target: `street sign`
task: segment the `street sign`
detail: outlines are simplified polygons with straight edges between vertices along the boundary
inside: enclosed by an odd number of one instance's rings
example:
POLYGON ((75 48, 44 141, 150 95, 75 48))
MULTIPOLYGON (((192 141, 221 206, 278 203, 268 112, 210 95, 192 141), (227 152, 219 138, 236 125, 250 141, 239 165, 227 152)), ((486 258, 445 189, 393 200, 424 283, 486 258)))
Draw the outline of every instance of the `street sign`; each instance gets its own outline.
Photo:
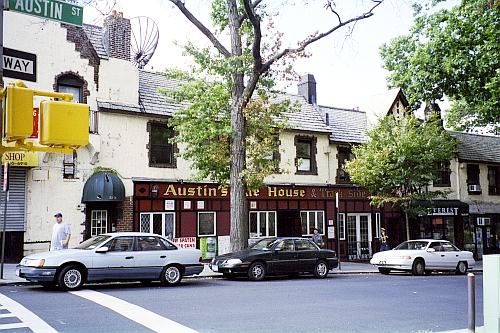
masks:
POLYGON ((60 1, 54 0, 8 0, 8 10, 53 20, 78 26, 82 26, 83 20, 83 7, 60 1))
POLYGON ((7 48, 3 48, 3 59, 2 63, 3 67, 3 73, 5 77, 29 81, 36 82, 37 66, 37 59, 36 54, 29 53, 12 49, 7 48))

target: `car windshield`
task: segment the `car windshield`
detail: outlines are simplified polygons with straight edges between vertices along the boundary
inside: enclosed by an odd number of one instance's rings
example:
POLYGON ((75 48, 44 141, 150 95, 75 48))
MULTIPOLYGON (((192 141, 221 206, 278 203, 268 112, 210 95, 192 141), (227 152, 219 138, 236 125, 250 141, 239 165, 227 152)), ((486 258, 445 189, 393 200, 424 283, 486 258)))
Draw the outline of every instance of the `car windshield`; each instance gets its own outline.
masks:
POLYGON ((251 249, 258 250, 270 250, 276 240, 277 239, 271 238, 267 238, 259 241, 251 247, 251 249))
POLYGON ((424 241, 406 241, 397 246, 394 250, 423 250, 427 246, 428 242, 424 241))
POLYGON ((79 244, 79 245, 75 247, 76 249, 89 250, 95 249, 98 245, 108 240, 108 239, 112 237, 108 235, 99 235, 91 238, 79 244))

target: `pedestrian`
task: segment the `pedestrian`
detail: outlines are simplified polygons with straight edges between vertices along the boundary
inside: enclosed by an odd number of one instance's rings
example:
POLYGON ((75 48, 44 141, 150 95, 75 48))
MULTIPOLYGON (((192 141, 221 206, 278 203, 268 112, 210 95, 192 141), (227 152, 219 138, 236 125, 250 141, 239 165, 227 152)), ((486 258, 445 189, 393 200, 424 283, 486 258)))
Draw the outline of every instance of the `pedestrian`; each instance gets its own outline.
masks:
POLYGON ((67 249, 71 234, 71 230, 69 225, 62 221, 62 212, 57 212, 54 216, 56 221, 53 227, 51 242, 50 247, 50 251, 53 251, 67 249))
POLYGON ((389 250, 389 246, 387 242, 388 238, 385 228, 381 228, 380 231, 381 231, 380 242, 380 251, 385 251, 389 250))
POLYGON ((323 238, 321 234, 320 234, 318 229, 316 228, 313 229, 313 234, 312 238, 313 242, 321 248, 324 246, 323 238))

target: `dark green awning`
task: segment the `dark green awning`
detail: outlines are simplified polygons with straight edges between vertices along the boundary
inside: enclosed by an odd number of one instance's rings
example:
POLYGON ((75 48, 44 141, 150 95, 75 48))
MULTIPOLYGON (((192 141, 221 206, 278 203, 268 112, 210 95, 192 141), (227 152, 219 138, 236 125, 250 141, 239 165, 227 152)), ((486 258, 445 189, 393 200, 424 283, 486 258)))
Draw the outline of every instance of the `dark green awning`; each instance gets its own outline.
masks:
POLYGON ((113 174, 108 172, 98 172, 91 176, 86 182, 84 186, 82 199, 82 203, 95 202, 120 202, 124 200, 125 194, 125 190, 124 185, 120 178, 113 174))

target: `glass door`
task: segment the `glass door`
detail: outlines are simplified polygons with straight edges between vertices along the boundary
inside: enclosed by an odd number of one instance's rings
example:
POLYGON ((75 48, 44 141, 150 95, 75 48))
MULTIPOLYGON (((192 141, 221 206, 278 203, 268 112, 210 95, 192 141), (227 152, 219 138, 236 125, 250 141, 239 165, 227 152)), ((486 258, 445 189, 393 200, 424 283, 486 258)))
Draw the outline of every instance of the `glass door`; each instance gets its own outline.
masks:
POLYGON ((367 259, 371 258, 372 254, 371 244, 372 240, 371 221, 370 214, 347 214, 347 229, 348 251, 349 259, 367 259))

